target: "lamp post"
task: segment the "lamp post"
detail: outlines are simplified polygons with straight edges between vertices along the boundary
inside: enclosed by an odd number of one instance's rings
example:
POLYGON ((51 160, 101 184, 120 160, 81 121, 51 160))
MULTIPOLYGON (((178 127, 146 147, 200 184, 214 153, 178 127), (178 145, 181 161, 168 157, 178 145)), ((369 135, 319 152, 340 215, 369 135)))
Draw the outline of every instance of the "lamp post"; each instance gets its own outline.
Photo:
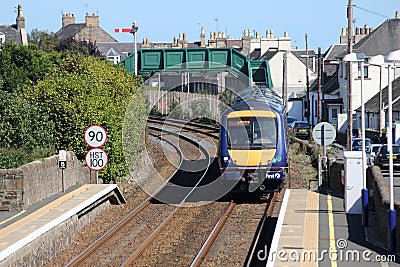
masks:
MULTIPOLYGON (((393 166, 392 135, 392 86, 391 69, 395 70, 395 63, 400 63, 400 50, 396 50, 388 54, 386 58, 387 62, 389 62, 388 67, 388 106, 389 104, 388 113, 388 120, 387 141, 387 145, 389 153, 389 181, 390 201, 390 205, 388 213, 389 215, 389 248, 392 252, 396 250, 396 212, 394 208, 394 194, 393 171, 393 166)), ((394 74, 393 81, 395 78, 394 74)))
POLYGON ((382 68, 384 64, 385 64, 383 55, 378 55, 372 57, 368 59, 368 65, 372 66, 376 66, 380 68, 379 85, 379 100, 378 117, 379 137, 382 137, 382 130, 385 126, 385 119, 383 107, 382 92, 382 68))
POLYGON ((352 53, 345 55, 342 61, 351 62, 358 62, 360 69, 360 79, 361 101, 361 126, 362 148, 362 175, 363 187, 361 191, 362 205, 362 224, 364 227, 368 227, 368 190, 366 184, 366 162, 365 139, 365 119, 364 90, 363 85, 364 87, 364 66, 365 54, 361 53, 352 53))

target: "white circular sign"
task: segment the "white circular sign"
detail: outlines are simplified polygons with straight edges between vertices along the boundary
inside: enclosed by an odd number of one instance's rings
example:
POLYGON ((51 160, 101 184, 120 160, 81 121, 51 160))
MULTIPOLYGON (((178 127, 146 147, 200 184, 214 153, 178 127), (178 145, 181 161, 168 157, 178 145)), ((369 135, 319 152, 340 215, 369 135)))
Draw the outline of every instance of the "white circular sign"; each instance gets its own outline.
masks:
POLYGON ((85 141, 90 147, 94 147, 94 148, 103 146, 105 143, 107 139, 107 133, 105 129, 102 126, 98 125, 92 125, 86 129, 84 136, 85 141))
POLYGON ((332 124, 325 122, 321 122, 316 125, 313 130, 312 134, 313 138, 317 143, 317 144, 325 146, 328 145, 332 144, 336 137, 336 130, 332 124))
POLYGON ((86 154, 85 158, 86 164, 89 168, 89 169, 97 171, 101 170, 105 168, 108 162, 108 156, 104 150, 100 148, 94 148, 90 150, 86 154))

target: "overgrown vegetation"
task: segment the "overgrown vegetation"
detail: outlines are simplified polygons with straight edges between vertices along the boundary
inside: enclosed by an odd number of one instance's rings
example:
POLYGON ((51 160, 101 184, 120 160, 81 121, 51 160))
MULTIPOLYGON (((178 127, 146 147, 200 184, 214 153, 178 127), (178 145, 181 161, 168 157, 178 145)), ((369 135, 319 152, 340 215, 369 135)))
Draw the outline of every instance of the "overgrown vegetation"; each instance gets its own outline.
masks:
MULTIPOLYGON (((122 139, 122 132, 124 120, 128 123, 143 125, 145 116, 145 107, 144 98, 139 89, 142 82, 141 78, 132 76, 123 69, 115 66, 109 62, 89 55, 97 49, 80 48, 76 43, 62 52, 53 51, 49 52, 40 50, 37 45, 19 46, 6 42, 0 52, 0 168, 8 168, 17 167, 34 159, 57 153, 61 149, 73 150, 82 161, 89 148, 84 142, 83 135, 86 128, 93 124, 100 124, 107 130, 109 137, 104 147, 109 156, 109 163, 106 169, 99 173, 105 182, 125 176, 128 171, 124 158, 122 139), (128 106, 130 116, 125 117, 128 106), (135 105, 129 105, 132 99, 135 105)), ((140 151, 142 127, 130 128, 129 137, 135 152, 140 151)))
POLYGON ((289 159, 290 186, 296 188, 305 188, 308 186, 309 180, 313 180, 317 179, 317 161, 319 148, 318 145, 314 144, 310 146, 307 141, 301 142, 297 142, 290 134, 289 151, 288 155, 289 159))

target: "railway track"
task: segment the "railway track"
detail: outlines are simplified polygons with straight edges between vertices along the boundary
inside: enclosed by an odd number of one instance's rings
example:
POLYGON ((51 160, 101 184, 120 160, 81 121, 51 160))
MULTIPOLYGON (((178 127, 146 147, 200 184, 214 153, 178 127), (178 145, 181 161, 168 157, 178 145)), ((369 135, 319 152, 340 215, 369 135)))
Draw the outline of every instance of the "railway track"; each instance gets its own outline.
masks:
MULTIPOLYGON (((174 135, 178 135, 183 139, 189 142, 196 144, 200 149, 204 155, 206 168, 190 174, 193 179, 183 179, 188 173, 182 169, 185 160, 181 161, 178 169, 171 178, 167 181, 153 194, 144 201, 135 209, 126 216, 113 227, 76 257, 67 264, 67 266, 77 266, 81 264, 85 264, 97 261, 89 259, 91 258, 95 259, 99 257, 93 254, 97 254, 101 251, 100 247, 104 247, 107 251, 107 241, 109 244, 122 243, 118 236, 125 236, 130 230, 125 229, 132 229, 136 223, 142 224, 142 219, 138 219, 140 214, 156 214, 158 217, 166 217, 159 223, 153 227, 155 230, 145 236, 147 236, 143 241, 125 261, 128 264, 138 258, 143 251, 159 232, 167 225, 179 208, 180 209, 204 176, 208 168, 210 162, 210 158, 207 153, 206 149, 188 137, 177 132, 160 128, 160 127, 149 125, 152 130, 159 130, 174 135), (190 181, 187 188, 178 185, 184 180, 190 181), (169 200, 168 204, 160 203, 160 199, 169 200), (177 206, 167 205, 173 204, 177 206), (157 215, 163 214, 164 216, 157 215)), ((135 233, 136 236, 130 235, 133 239, 137 240, 137 235, 144 235, 141 233, 135 233)), ((122 249, 121 257, 128 253, 122 249)), ((156 219, 146 219, 150 221, 157 221, 156 219)), ((127 246, 131 251, 133 246, 127 246)), ((101 254, 104 260, 104 251, 101 254)), ((184 159, 182 153, 180 158, 184 159)), ((115 259, 115 252, 112 257, 115 259)), ((178 150, 178 146, 174 145, 178 150)))
MULTIPOLYGON (((210 172, 209 167, 211 160, 206 148, 201 145, 201 139, 175 129, 182 128, 180 124, 159 127, 159 123, 149 123, 150 134, 170 143, 176 142, 177 136, 186 142, 194 144, 194 147, 202 153, 200 160, 188 160, 181 154, 179 167, 171 178, 161 187, 93 243, 67 264, 67 266, 193 266, 199 266, 205 260, 214 261, 213 256, 220 246, 213 243, 228 239, 229 227, 237 227, 237 217, 249 216, 242 222, 241 228, 249 228, 246 239, 250 240, 245 247, 231 248, 232 252, 236 249, 242 250, 241 256, 243 264, 248 252, 243 255, 243 251, 249 251, 251 240, 259 234, 254 234, 261 220, 263 207, 259 205, 255 208, 248 206, 225 201, 213 202, 206 205, 199 205, 199 193, 195 198, 196 187, 200 185, 202 180, 210 172), (198 172, 186 172, 193 167, 198 168, 198 172), (197 162, 197 166, 192 166, 193 162, 197 162), (207 169, 201 169, 206 165, 207 169)), ((181 151, 175 143, 174 148, 181 151)), ((193 131, 194 126, 186 129, 193 131)), ((271 206, 272 201, 266 204, 271 206)))
POLYGON ((201 135, 210 137, 216 140, 218 140, 219 134, 218 136, 219 128, 218 130, 218 125, 214 124, 208 124, 190 121, 179 120, 173 119, 175 120, 168 119, 166 121, 164 117, 154 116, 149 116, 147 121, 149 123, 172 127, 178 129, 182 131, 192 131, 190 132, 196 131, 196 132, 201 134, 201 135))

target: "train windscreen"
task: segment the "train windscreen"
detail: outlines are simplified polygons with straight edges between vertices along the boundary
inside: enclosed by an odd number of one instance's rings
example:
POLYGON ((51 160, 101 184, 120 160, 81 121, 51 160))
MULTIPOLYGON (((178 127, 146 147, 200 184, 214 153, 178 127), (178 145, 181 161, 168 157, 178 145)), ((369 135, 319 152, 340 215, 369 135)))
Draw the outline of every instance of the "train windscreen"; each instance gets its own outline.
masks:
POLYGON ((268 117, 243 117, 239 118, 228 118, 227 123, 227 131, 228 149, 235 150, 258 149, 276 149, 277 145, 277 123, 276 118, 268 117))

